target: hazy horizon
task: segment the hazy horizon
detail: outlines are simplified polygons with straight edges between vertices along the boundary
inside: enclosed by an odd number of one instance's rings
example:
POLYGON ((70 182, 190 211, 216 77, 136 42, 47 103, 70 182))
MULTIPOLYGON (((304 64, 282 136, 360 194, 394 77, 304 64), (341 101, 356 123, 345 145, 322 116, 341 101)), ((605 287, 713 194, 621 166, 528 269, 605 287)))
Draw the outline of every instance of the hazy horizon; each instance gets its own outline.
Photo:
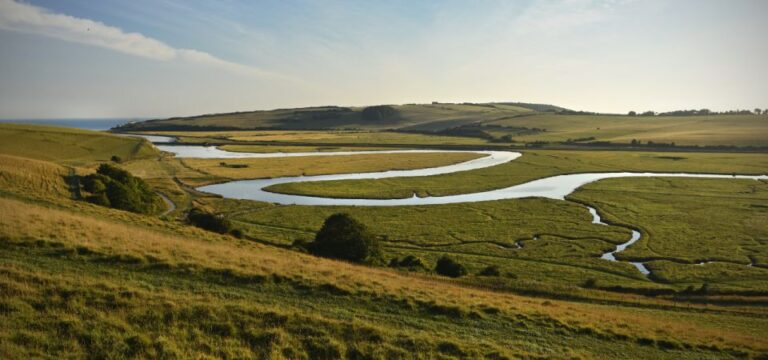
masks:
POLYGON ((298 1, 266 2, 138 1, 130 2, 104 1, 0 0, 0 119, 26 119, 160 118, 215 113, 329 105, 348 106, 441 102, 523 102, 551 104, 577 110, 616 113, 708 108, 717 111, 768 107, 768 45, 763 38, 768 31, 768 2, 756 0, 732 1, 652 1, 606 0, 443 2, 386 2, 298 1))

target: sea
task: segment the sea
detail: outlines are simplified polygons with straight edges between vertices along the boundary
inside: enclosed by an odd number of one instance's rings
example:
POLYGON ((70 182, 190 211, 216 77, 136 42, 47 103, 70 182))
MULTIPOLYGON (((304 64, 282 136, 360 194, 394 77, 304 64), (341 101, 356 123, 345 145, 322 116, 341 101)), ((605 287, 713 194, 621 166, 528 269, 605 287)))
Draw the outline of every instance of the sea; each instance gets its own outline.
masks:
POLYGON ((49 125, 66 127, 100 131, 105 131, 117 126, 132 122, 147 120, 146 118, 110 118, 106 119, 0 119, 0 124, 5 123, 31 124, 36 125, 49 125))

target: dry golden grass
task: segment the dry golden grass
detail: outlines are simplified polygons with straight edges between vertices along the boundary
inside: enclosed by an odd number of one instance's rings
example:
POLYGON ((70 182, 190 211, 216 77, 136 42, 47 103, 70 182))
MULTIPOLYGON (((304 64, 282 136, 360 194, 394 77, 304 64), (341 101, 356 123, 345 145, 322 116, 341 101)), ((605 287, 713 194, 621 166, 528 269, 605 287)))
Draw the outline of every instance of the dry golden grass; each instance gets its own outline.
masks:
POLYGON ((58 242, 68 247, 85 247, 97 253, 124 255, 175 264, 192 264, 208 268, 227 269, 246 276, 276 274, 299 281, 318 285, 329 284, 356 294, 373 294, 429 302, 470 309, 482 306, 493 307, 506 314, 523 314, 534 317, 543 316, 573 327, 590 328, 602 333, 621 334, 632 337, 661 338, 695 344, 752 349, 756 351, 768 351, 768 320, 761 317, 747 320, 734 314, 702 314, 696 311, 647 309, 538 299, 468 287, 435 277, 405 274, 386 269, 368 267, 318 258, 294 252, 211 234, 192 228, 176 229, 177 236, 161 230, 171 225, 134 214, 126 215, 124 220, 133 218, 140 219, 147 225, 141 226, 82 215, 8 199, 0 199, 0 233, 9 241, 33 241, 28 239, 42 239, 58 242))
POLYGON ((114 154, 125 160, 155 156, 159 153, 150 143, 143 139, 133 137, 119 136, 101 132, 46 126, 7 124, 0 124, 0 153, 31 158, 76 166, 90 164, 100 161, 109 161, 114 154))
POLYGON ((376 154, 337 156, 311 156, 280 158, 219 159, 186 159, 182 161, 190 167, 217 177, 232 179, 246 179, 288 176, 333 174, 417 169, 434 167, 453 164, 475 159, 482 156, 474 153, 413 153, 409 154, 376 154), (235 166, 247 166, 242 169, 235 166))
POLYGON ((64 180, 64 176, 68 174, 67 169, 61 166, 48 162, 26 158, 0 154, 0 189, 7 191, 11 191, 37 197, 54 196, 69 196, 69 191, 64 180))

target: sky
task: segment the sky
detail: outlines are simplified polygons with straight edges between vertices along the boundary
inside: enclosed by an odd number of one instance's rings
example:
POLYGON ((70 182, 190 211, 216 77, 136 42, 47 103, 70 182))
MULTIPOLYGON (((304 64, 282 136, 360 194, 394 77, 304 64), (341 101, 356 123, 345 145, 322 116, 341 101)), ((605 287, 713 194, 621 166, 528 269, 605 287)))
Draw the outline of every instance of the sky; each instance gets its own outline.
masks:
POLYGON ((0 0, 0 119, 53 118, 163 117, 321 105, 353 106, 379 104, 515 101, 553 104, 573 109, 617 113, 702 108, 718 110, 768 108, 768 1, 760 0, 561 0, 462 0, 337 1, 333 0, 131 0, 0 0))

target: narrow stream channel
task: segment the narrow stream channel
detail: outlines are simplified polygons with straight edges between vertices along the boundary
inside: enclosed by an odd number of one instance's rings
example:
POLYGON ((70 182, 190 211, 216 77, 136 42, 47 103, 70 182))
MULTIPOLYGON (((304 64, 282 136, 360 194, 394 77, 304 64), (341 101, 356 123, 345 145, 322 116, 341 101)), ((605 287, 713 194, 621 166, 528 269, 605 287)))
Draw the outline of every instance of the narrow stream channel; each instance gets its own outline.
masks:
MULTIPOLYGON (((616 246, 615 250, 602 254, 601 259, 617 262, 618 261, 614 255, 625 250, 631 245, 641 239, 641 233, 635 229, 631 229, 631 238, 626 242, 616 246)), ((586 206, 593 218, 592 223, 609 226, 610 224, 603 222, 599 214, 595 208, 588 206, 586 206)), ((636 267, 640 272, 646 276, 650 275, 650 270, 643 264, 645 263, 626 261, 628 262, 636 267)))

